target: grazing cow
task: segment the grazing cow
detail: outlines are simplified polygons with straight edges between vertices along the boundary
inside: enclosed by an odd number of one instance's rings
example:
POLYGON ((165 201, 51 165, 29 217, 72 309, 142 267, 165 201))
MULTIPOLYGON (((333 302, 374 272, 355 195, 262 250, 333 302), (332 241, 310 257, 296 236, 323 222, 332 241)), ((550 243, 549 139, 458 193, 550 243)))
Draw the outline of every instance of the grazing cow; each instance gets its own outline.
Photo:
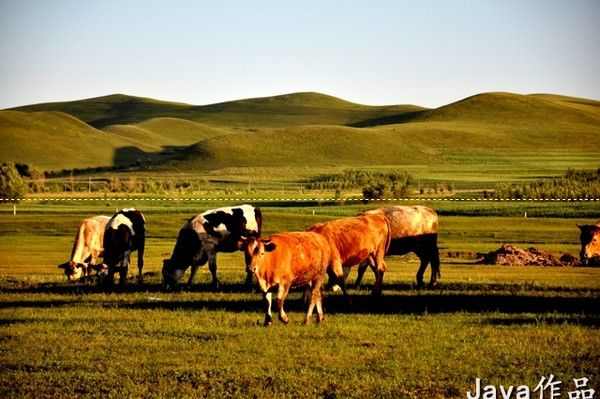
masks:
POLYGON ((96 216, 82 220, 77 232, 69 261, 58 266, 59 268, 63 269, 69 281, 76 281, 85 276, 89 276, 97 263, 99 257, 103 255, 103 237, 106 224, 110 218, 107 216, 96 216))
POLYGON ((308 229, 308 231, 315 232, 323 235, 331 246, 331 256, 328 273, 331 277, 335 278, 347 297, 343 268, 349 268, 360 264, 366 260, 376 273, 376 284, 373 294, 380 294, 382 285, 383 277, 386 268, 384 257, 390 243, 390 233, 389 222, 381 212, 371 214, 364 214, 354 217, 335 220, 325 223, 316 224, 308 229))
MULTIPOLYGON (((412 251, 420 258, 420 266, 416 275, 417 285, 424 286, 423 276, 428 264, 431 264, 430 286, 435 286, 440 275, 441 277, 439 253, 437 244, 438 232, 438 215, 433 209, 423 206, 393 206, 366 212, 366 214, 379 212, 384 214, 390 225, 391 242, 386 255, 404 255, 412 251)), ((364 262, 359 266, 356 285, 359 286, 368 263, 364 262)), ((345 276, 350 269, 344 269, 345 276)))
MULTIPOLYGON (((217 252, 234 252, 240 250, 245 239, 252 237, 260 237, 262 228, 262 214, 259 208, 248 205, 232 206, 207 211, 188 220, 180 230, 171 258, 164 260, 162 269, 164 288, 170 290, 179 280, 188 267, 193 266, 188 282, 188 287, 192 284, 198 268, 208 262, 210 271, 212 275, 212 285, 216 290, 219 286, 216 258, 217 252)), ((246 280, 248 286, 252 281, 252 274, 248 272, 246 280)))
POLYGON ((588 264, 592 258, 596 257, 600 257, 600 220, 594 225, 578 225, 580 232, 581 249, 580 254, 580 259, 582 264, 588 264))
POLYGON ((118 271, 120 276, 120 286, 124 285, 127 276, 131 252, 138 251, 137 263, 138 265, 138 282, 142 282, 143 259, 145 244, 145 217, 141 212, 135 209, 124 209, 114 214, 107 223, 104 233, 104 267, 107 269, 106 284, 113 285, 114 273, 118 271))
POLYGON ((310 324, 314 308, 317 307, 317 321, 320 322, 324 320, 322 305, 322 288, 323 282, 331 256, 328 242, 321 234, 308 232, 274 234, 265 239, 249 239, 244 245, 245 260, 247 271, 256 275, 259 287, 264 295, 265 307, 265 326, 272 326, 272 314, 271 310, 272 292, 276 292, 277 303, 279 310, 279 320, 287 324, 289 319, 284 310, 284 302, 292 286, 310 286, 310 300, 305 320, 305 324, 310 324))

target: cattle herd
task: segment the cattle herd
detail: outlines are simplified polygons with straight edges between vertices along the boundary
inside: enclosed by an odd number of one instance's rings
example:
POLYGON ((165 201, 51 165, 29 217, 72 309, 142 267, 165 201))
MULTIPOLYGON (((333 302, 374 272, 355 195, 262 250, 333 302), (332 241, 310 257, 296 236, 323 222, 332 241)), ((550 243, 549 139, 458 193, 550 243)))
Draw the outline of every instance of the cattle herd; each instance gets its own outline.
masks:
MULTIPOLYGON (((340 287, 347 298, 345 282, 351 267, 358 266, 357 286, 368 266, 375 274, 374 294, 381 294, 384 273, 386 269, 385 255, 401 255, 413 252, 420 258, 420 266, 416 275, 417 283, 422 287, 425 269, 431 264, 430 286, 435 285, 440 275, 440 261, 437 243, 438 233, 438 216, 433 209, 422 206, 393 206, 367 211, 355 216, 317 224, 302 232, 284 232, 261 237, 263 215, 259 208, 247 204, 209 210, 189 218, 180 229, 171 257, 163 261, 162 273, 164 290, 171 290, 190 266, 191 271, 187 284, 191 286, 198 268, 208 262, 214 288, 219 289, 216 256, 218 252, 244 251, 247 285, 251 285, 255 276, 265 302, 265 326, 272 325, 272 294, 276 293, 279 320, 287 324, 289 320, 284 311, 284 302, 291 287, 305 287, 308 294, 308 310, 304 321, 309 325, 315 306, 317 310, 317 321, 323 321, 322 291, 326 275, 333 287, 340 287)), ((76 281, 95 272, 99 283, 102 287, 110 289, 114 283, 114 274, 119 273, 119 285, 125 284, 132 252, 138 251, 138 281, 142 281, 145 244, 145 217, 138 209, 123 209, 111 216, 97 216, 82 220, 78 229, 69 261, 60 265, 69 281, 76 281)), ((593 225, 579 226, 582 247, 580 255, 583 262, 600 254, 600 221, 593 225)))

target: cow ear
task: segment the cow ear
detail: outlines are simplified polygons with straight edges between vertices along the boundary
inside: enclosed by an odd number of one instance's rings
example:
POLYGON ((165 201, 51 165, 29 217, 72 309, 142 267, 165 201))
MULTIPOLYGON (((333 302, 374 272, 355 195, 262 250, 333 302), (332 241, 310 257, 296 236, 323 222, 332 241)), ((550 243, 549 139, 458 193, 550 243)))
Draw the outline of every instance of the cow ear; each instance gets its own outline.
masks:
POLYGON ((276 244, 270 241, 266 243, 265 243, 264 247, 266 252, 271 252, 276 249, 276 244))
POLYGON ((576 226, 581 230, 583 230, 583 228, 584 226, 577 223, 576 222, 576 226))

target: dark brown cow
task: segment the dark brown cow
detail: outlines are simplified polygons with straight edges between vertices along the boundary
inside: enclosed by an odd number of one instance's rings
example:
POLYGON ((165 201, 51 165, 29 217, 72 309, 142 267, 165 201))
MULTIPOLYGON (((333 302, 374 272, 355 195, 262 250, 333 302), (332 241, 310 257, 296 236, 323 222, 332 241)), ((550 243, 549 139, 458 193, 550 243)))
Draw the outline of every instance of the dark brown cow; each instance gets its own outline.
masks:
MULTIPOLYGON (((437 244, 439 223, 437 214, 433 209, 423 206, 393 206, 365 212, 364 214, 383 213, 389 222, 390 226, 391 243, 386 255, 404 255, 413 251, 420 259, 420 266, 416 275, 417 285, 424 286, 423 276, 428 264, 431 264, 430 286, 434 286, 441 275, 440 266, 439 250, 437 244)), ((356 285, 359 286, 368 264, 364 262, 359 266, 356 285)), ((346 275, 350 270, 344 270, 346 275)))
POLYGON ((335 277, 343 290, 345 296, 347 296, 343 269, 353 267, 365 261, 372 267, 376 275, 376 283, 373 294, 381 294, 383 276, 386 269, 384 257, 390 243, 390 233, 389 222, 382 213, 361 214, 355 217, 340 219, 324 223, 316 224, 307 230, 324 235, 331 247, 331 258, 329 266, 330 277, 335 277))
POLYGON ((588 225, 578 226, 580 230, 580 238, 581 244, 580 259, 582 264, 588 264, 592 258, 600 257, 600 220, 594 225, 588 225))
POLYGON ((244 246, 245 260, 247 271, 256 275, 259 287, 263 293, 265 304, 265 326, 272 326, 272 315, 271 310, 272 292, 277 292, 277 303, 279 310, 279 320, 286 324, 290 321, 285 313, 283 305, 291 286, 310 286, 310 301, 305 320, 305 324, 310 324, 313 311, 316 305, 317 311, 317 321, 320 322, 324 320, 322 305, 322 285, 331 256, 329 244, 321 234, 306 232, 274 234, 264 239, 249 238, 244 246))
POLYGON ((106 225, 110 218, 107 216, 97 216, 85 219, 81 223, 76 234, 69 262, 57 266, 64 270, 69 281, 76 281, 85 276, 89 276, 96 265, 98 260, 103 254, 103 237, 106 225))
POLYGON ((142 282, 143 259, 145 244, 145 217, 141 212, 135 209, 124 209, 114 214, 107 223, 104 235, 104 267, 106 271, 106 275, 102 280, 104 285, 112 286, 115 272, 119 271, 120 279, 120 286, 124 285, 127 276, 131 252, 138 251, 137 264, 138 262, 138 282, 142 282))

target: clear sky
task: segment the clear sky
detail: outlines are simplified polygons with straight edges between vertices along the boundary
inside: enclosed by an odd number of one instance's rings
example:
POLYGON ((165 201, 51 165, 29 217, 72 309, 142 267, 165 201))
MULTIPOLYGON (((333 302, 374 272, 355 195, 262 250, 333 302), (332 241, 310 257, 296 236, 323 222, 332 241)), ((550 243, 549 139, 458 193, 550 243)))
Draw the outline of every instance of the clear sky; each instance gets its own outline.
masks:
POLYGON ((43 102, 70 100, 120 93, 199 104, 304 91, 317 91, 364 104, 413 104, 435 107, 485 91, 507 91, 526 94, 543 92, 570 95, 600 100, 600 1, 596 0, 392 0, 388 1, 316 0, 199 1, 191 0, 0 0, 0 108, 43 102))

